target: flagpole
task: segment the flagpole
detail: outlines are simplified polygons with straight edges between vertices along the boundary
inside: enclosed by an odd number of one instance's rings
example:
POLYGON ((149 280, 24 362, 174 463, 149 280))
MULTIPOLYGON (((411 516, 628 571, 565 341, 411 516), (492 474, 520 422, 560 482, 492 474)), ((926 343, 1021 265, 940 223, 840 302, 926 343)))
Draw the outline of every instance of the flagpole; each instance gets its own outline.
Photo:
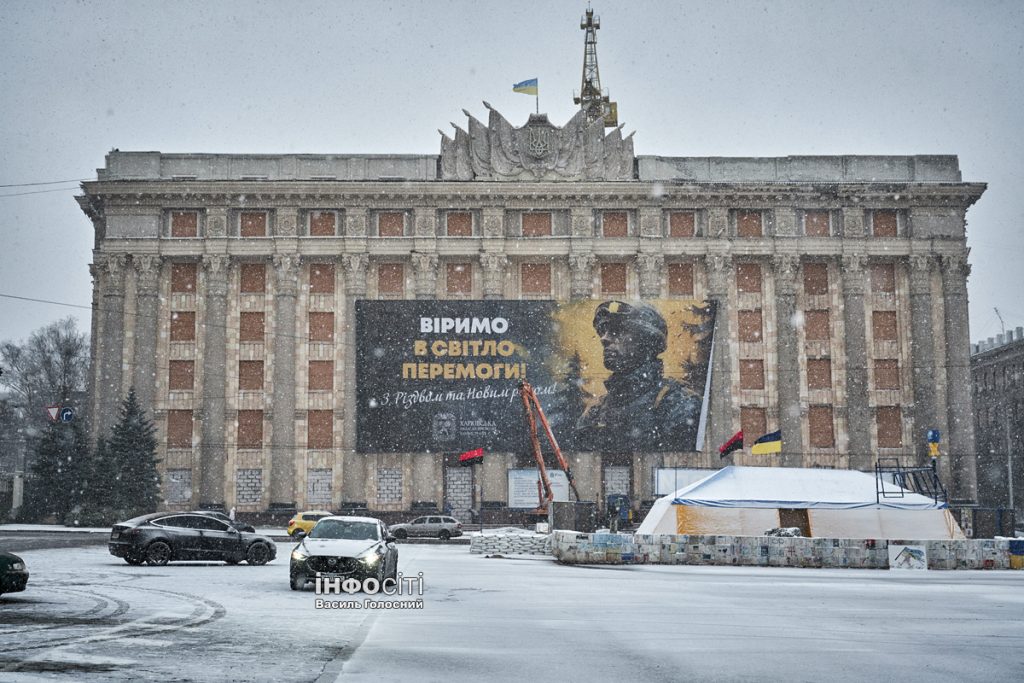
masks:
POLYGON ((539 88, 538 86, 538 91, 536 95, 535 94, 536 106, 536 112, 539 116, 539 88))

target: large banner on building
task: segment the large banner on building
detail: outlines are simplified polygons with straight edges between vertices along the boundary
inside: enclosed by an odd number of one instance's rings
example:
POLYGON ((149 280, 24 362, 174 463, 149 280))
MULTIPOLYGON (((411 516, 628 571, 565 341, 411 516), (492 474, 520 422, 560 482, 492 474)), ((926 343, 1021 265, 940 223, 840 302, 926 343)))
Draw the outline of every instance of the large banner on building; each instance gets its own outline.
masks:
POLYGON ((715 311, 712 303, 690 300, 627 301, 623 300, 545 301, 360 300, 356 302, 357 449, 361 452, 455 452, 481 447, 489 451, 529 453, 527 425, 517 386, 522 379, 532 383, 562 450, 614 452, 691 451, 702 449, 715 311))

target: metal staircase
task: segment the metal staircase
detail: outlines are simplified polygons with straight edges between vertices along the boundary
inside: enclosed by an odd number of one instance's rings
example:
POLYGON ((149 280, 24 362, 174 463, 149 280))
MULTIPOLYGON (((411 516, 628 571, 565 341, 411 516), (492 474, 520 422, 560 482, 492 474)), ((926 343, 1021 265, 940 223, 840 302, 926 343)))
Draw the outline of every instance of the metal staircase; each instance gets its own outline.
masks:
POLYGON ((875 466, 876 478, 876 503, 884 499, 903 498, 907 491, 916 493, 931 498, 937 503, 947 503, 947 493, 938 477, 934 464, 922 466, 907 466, 901 465, 898 458, 894 457, 878 459, 875 466))

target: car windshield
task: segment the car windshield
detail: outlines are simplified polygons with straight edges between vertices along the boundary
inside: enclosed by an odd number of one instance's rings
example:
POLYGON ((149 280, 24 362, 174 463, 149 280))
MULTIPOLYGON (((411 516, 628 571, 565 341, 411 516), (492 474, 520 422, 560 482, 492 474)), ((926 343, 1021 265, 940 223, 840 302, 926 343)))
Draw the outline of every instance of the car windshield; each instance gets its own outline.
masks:
POLYGON ((378 529, 376 523, 342 520, 320 520, 313 528, 309 535, 312 538, 359 540, 378 540, 378 529))

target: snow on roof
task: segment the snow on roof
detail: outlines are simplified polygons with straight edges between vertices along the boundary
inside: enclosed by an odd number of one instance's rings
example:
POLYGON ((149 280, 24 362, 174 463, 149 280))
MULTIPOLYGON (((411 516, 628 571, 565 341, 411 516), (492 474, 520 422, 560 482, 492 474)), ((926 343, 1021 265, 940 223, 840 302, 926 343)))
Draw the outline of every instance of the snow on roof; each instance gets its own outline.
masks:
POLYGON ((906 490, 887 482, 885 486, 887 497, 876 497, 876 480, 874 475, 854 470, 836 470, 801 468, 728 466, 667 496, 676 505, 712 507, 777 508, 817 508, 840 509, 873 508, 917 510, 946 508, 947 504, 906 490), (903 491, 902 497, 891 497, 903 491))

